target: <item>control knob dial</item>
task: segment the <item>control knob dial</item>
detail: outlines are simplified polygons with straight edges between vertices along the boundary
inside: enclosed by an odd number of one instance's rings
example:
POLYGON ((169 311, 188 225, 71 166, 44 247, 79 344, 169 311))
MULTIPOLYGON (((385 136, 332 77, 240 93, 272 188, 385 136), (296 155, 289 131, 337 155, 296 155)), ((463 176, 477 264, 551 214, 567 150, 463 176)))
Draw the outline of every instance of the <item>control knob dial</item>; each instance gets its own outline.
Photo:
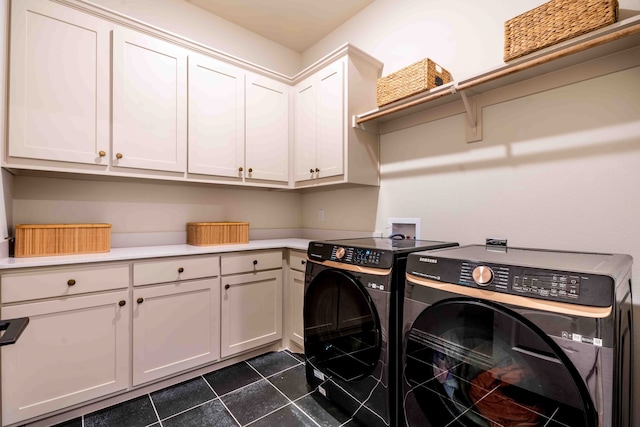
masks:
POLYGON ((488 284, 493 280, 494 274, 491 268, 486 266, 478 266, 473 269, 472 276, 475 282, 479 285, 484 286, 488 284))
POLYGON ((336 258, 338 259, 342 259, 344 256, 346 252, 345 248, 342 247, 338 247, 336 250, 336 258))

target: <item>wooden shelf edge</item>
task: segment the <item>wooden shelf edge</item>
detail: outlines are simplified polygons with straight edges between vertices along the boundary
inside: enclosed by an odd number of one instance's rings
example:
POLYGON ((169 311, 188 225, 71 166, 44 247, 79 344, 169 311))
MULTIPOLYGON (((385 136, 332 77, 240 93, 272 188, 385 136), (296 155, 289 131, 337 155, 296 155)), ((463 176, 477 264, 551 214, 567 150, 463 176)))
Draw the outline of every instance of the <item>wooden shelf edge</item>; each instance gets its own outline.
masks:
MULTIPOLYGON (((551 63, 560 59, 623 39, 640 34, 640 16, 635 17, 573 39, 554 47, 547 48, 551 51, 542 51, 517 60, 512 64, 507 64, 490 71, 463 79, 426 92, 417 98, 413 97, 406 101, 399 101, 391 106, 356 115, 353 119, 353 127, 359 127, 374 123, 388 121, 405 114, 411 113, 418 106, 429 108, 422 105, 441 98, 478 87, 489 82, 494 82, 502 78, 513 75, 526 70, 531 70, 542 65, 551 63)), ((609 53, 614 53, 623 49, 613 50, 609 53)), ((567 67, 557 67, 561 69, 567 67)))

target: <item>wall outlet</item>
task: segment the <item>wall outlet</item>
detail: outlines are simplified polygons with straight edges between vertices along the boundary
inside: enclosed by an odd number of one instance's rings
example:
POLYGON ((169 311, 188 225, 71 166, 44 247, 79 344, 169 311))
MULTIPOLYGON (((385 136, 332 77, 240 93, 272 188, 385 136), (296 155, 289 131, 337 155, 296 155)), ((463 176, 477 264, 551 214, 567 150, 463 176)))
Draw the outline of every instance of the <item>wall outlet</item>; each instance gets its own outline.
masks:
POLYGON ((420 218, 388 218, 388 228, 389 232, 388 235, 398 234, 402 234, 405 238, 416 239, 420 239, 420 218))
POLYGON ((318 221, 320 222, 324 222, 325 218, 325 213, 324 209, 319 209, 318 212, 318 221))

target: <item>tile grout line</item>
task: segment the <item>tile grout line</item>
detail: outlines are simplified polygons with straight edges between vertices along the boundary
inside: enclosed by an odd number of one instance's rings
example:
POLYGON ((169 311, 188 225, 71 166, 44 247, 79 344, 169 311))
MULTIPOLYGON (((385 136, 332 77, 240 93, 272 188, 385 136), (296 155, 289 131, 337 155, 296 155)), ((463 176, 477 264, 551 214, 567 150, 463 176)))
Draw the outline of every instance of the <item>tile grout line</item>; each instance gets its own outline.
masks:
MULTIPOLYGON (((336 385, 340 388, 348 395, 360 404, 360 405, 353 415, 350 415, 348 420, 340 424, 340 427, 342 427, 346 425, 350 422, 355 420, 354 416, 360 409, 364 407, 365 409, 382 419, 378 414, 372 411, 363 403, 360 403, 357 398, 350 393, 345 390, 337 384, 336 385)), ((318 388, 317 386, 314 390, 298 398, 295 401, 291 402, 306 415, 311 418, 307 413, 296 405, 295 402, 303 398, 308 396, 316 391, 318 388)), ((293 357, 300 362, 303 366, 305 363, 304 361, 300 361, 291 354, 289 356, 293 357)), ((370 375, 378 384, 381 380, 370 375)), ((373 389, 369 396, 365 401, 366 402, 370 398, 373 391, 373 389)), ((326 379, 320 386, 330 380, 326 379)), ((312 419, 317 426, 319 424, 312 419)))
MULTIPOLYGON (((272 387, 276 389, 280 394, 284 396, 288 403, 252 421, 244 426, 252 424, 290 405, 292 405, 310 419, 314 425, 319 426, 318 422, 302 409, 296 402, 312 394, 316 389, 292 400, 273 384, 269 379, 300 366, 304 366, 304 362, 284 349, 277 353, 287 353, 296 363, 293 365, 272 374, 265 376, 246 360, 241 362, 247 364, 250 368, 258 374, 260 378, 253 382, 228 392, 222 395, 218 394, 210 383, 201 374, 200 376, 214 394, 214 398, 206 401, 194 406, 162 419, 160 417, 155 403, 150 393, 147 393, 157 420, 147 426, 149 427, 158 423, 160 427, 164 426, 162 422, 219 399, 225 409, 239 426, 243 427, 221 398, 242 389, 243 389, 264 380, 272 387)), ((84 427, 86 414, 81 416, 81 425, 84 427)))
MULTIPOLYGON (((209 387, 228 413, 230 414, 233 419, 238 425, 239 426, 241 426, 241 423, 237 420, 235 416, 232 412, 227 406, 224 402, 221 397, 215 390, 211 384, 205 379, 203 374, 201 376, 205 382, 209 387)), ((234 390, 235 391, 239 389, 234 390)))
MULTIPOLYGON (((321 427, 318 423, 292 400, 287 396, 271 382, 268 378, 275 376, 304 364, 299 360, 291 355, 291 357, 297 361, 297 364, 285 369, 270 375, 266 377, 248 362, 247 363, 250 367, 256 371, 266 381, 289 401, 289 403, 278 408, 247 424, 245 427, 276 412, 285 407, 291 405, 295 407, 314 423, 316 426, 321 427)), ((296 400, 300 399, 301 397, 297 399, 296 400)))
MULTIPOLYGON (((372 389, 368 397, 361 402, 358 398, 345 389, 336 382, 330 377, 328 377, 319 385, 321 386, 329 382, 333 383, 337 387, 342 390, 345 394, 349 396, 353 399, 359 404, 358 408, 354 411, 349 420, 341 425, 341 426, 350 421, 353 420, 356 414, 359 410, 363 408, 379 418, 384 422, 384 419, 378 414, 374 411, 367 407, 365 403, 370 399, 373 393, 375 386, 372 389)), ((379 379, 371 375, 368 376, 372 378, 376 381, 376 386, 381 383, 381 379, 379 379)), ((316 368, 312 365, 313 369, 318 369, 316 368)))
POLYGON ((181 411, 164 418, 160 421, 165 421, 190 411, 194 409, 202 406, 208 403, 210 403, 216 400, 218 398, 213 398, 194 406, 181 411))
MULTIPOLYGON (((156 411, 156 414, 161 427, 162 427, 162 422, 180 415, 211 402, 215 401, 216 399, 220 399, 220 401, 225 408, 230 414, 234 419, 237 423, 237 421, 231 412, 226 406, 222 400, 221 400, 216 392, 204 377, 202 374, 199 376, 211 390, 214 394, 215 398, 207 400, 199 404, 176 413, 164 418, 160 418, 155 407, 155 404, 153 404, 153 400, 150 395, 150 398, 154 407, 154 411, 156 411)), ((149 425, 145 427, 149 427, 154 424, 149 425)), ((190 381, 192 381, 198 378, 197 377, 190 381)), ((239 421, 237 425, 240 425, 239 421)))
MULTIPOLYGON (((163 425, 158 413, 156 406, 151 396, 151 393, 147 393, 147 397, 148 396, 159 424, 160 424, 160 427, 164 426, 163 425)), ((154 423, 150 424, 153 425, 154 423)))

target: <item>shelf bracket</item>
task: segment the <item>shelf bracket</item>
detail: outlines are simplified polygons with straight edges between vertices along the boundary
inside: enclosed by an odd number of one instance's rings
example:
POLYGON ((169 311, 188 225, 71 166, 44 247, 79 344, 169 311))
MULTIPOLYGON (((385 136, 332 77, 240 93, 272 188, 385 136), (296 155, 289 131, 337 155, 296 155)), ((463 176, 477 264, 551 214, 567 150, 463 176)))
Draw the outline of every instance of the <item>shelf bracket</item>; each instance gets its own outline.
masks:
POLYGON ((353 128, 362 130, 369 133, 378 134, 380 133, 379 125, 376 123, 362 122, 364 123, 357 123, 358 117, 357 115, 353 115, 352 118, 352 126, 353 128))
POLYGON ((482 107, 478 107, 477 96, 469 97, 468 98, 465 91, 459 91, 465 109, 467 121, 466 132, 466 142, 468 143, 480 141, 482 140, 482 107))

